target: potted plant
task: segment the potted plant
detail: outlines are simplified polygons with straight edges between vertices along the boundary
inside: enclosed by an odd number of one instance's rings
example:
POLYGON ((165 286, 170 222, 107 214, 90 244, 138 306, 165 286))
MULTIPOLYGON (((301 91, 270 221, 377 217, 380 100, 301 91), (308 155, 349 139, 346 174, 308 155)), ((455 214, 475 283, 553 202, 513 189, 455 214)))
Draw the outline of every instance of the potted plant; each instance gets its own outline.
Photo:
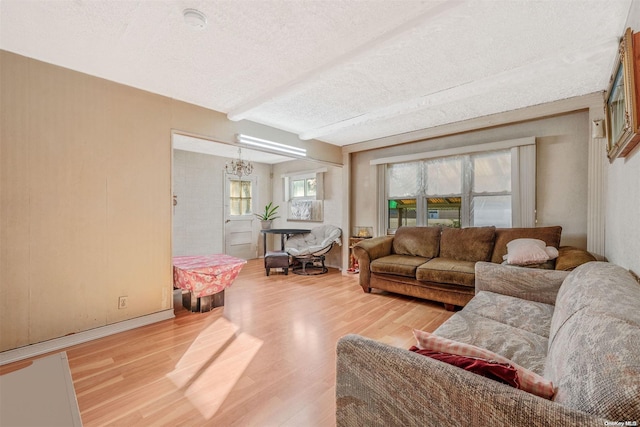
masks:
POLYGON ((265 206, 264 212, 260 214, 256 213, 254 215, 261 220, 262 229, 269 229, 273 220, 279 218, 279 216, 276 216, 279 205, 273 205, 272 201, 265 206))

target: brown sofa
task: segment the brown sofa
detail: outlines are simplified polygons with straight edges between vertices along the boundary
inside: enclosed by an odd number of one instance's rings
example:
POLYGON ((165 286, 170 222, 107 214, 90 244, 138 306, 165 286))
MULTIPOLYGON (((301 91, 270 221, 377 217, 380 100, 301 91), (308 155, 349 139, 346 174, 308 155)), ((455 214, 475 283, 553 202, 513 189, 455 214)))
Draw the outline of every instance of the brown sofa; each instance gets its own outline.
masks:
POLYGON ((360 270, 359 283, 365 292, 371 292, 372 288, 435 301, 442 302, 448 310, 452 310, 457 306, 464 306, 474 296, 475 276, 475 263, 480 261, 496 263, 503 263, 503 257, 507 252, 507 243, 517 238, 532 238, 544 241, 546 245, 560 249, 558 258, 535 267, 570 271, 579 265, 596 259, 586 251, 575 247, 560 247, 562 227, 558 226, 530 228, 498 228, 486 227, 452 228, 430 227, 399 227, 394 236, 383 236, 362 241, 354 247, 354 255, 358 258, 360 270))

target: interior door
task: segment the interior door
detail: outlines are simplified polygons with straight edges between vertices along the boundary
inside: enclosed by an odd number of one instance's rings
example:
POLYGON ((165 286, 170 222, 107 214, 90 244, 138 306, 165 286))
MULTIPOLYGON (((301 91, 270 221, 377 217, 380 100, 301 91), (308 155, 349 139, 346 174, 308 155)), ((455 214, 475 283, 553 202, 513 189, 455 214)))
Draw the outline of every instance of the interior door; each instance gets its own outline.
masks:
POLYGON ((253 214, 254 196, 256 193, 256 177, 238 177, 234 175, 225 175, 224 231, 225 253, 232 256, 245 259, 252 259, 257 258, 257 232, 254 228, 254 222, 256 219, 253 214))

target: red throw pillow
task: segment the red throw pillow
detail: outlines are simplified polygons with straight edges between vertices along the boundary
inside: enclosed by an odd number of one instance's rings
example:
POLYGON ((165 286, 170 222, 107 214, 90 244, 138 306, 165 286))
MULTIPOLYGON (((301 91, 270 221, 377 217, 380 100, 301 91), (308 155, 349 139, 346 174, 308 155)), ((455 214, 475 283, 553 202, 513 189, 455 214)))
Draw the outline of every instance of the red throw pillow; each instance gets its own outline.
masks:
POLYGON ((428 350, 419 349, 418 347, 413 346, 408 350, 461 368, 471 372, 485 377, 511 386, 516 388, 520 388, 517 370, 509 364, 490 361, 483 359, 457 355, 428 350))
POLYGON ((517 370, 519 379, 520 389, 547 399, 552 399, 554 395, 555 391, 553 383, 532 371, 519 365, 507 358, 486 349, 441 337, 425 331, 414 330, 418 348, 432 351, 448 353, 468 357, 475 357, 509 364, 517 370))

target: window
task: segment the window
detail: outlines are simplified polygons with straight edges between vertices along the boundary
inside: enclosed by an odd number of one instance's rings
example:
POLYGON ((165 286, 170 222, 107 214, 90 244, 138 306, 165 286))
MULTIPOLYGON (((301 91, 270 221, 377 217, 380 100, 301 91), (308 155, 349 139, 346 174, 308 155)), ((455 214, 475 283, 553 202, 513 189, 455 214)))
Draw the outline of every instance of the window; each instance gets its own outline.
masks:
POLYGON ((386 186, 386 214, 388 231, 392 231, 403 225, 440 225, 450 227, 459 227, 493 225, 497 227, 512 227, 512 221, 511 150, 502 150, 387 165, 386 186))
POLYGON ((477 226, 495 225, 497 227, 511 227, 512 221, 511 171, 511 155, 509 151, 494 153, 485 153, 472 156, 472 168, 473 174, 471 198, 471 211, 472 225, 477 226))
POLYGON ((425 182, 426 204, 427 213, 426 224, 431 226, 438 225, 460 228, 462 223, 462 215, 463 170, 464 158, 460 157, 448 157, 446 158, 436 159, 423 162, 425 171, 424 178, 425 182))
POLYGON ((248 180, 229 179, 229 201, 230 210, 229 212, 230 216, 252 215, 253 210, 252 207, 252 182, 248 180))
POLYGON ((292 199, 311 198, 315 198, 316 194, 316 179, 314 176, 313 178, 291 179, 291 191, 292 199))
POLYGON ((388 171, 389 176, 388 185, 388 191, 389 195, 388 204, 388 221, 387 228, 392 229, 396 229, 400 226, 416 225, 417 215, 417 197, 420 192, 421 181, 420 180, 420 164, 416 162, 414 163, 395 164, 389 166, 388 171))
POLYGON ((323 199, 324 195, 323 188, 323 176, 327 169, 319 169, 314 171, 296 172, 291 174, 283 175, 284 193, 284 197, 287 202, 287 219, 291 221, 322 221, 323 217, 323 199))
POLYGON ((392 199, 388 201, 389 210, 388 219, 389 217, 388 229, 396 229, 400 226, 407 226, 416 225, 416 220, 417 216, 416 211, 416 198, 412 199, 392 199))

